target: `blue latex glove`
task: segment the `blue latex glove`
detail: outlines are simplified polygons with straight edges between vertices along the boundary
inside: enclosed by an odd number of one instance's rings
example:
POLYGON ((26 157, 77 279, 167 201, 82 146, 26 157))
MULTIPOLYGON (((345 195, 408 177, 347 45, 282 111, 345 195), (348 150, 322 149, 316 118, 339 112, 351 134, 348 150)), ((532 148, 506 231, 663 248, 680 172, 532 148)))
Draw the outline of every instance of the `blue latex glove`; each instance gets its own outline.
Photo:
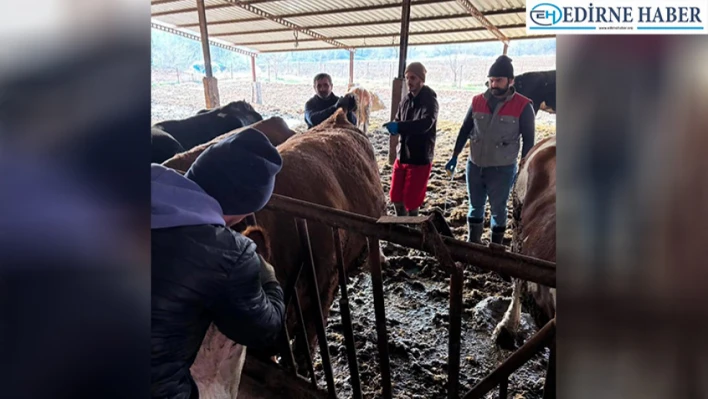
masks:
POLYGON ((456 156, 453 156, 448 162, 445 166, 445 169, 448 173, 449 174, 453 173, 456 167, 457 163, 458 160, 456 156))
POLYGON ((399 126, 398 122, 388 122, 383 125, 383 127, 385 127, 391 135, 397 135, 399 132, 399 126))

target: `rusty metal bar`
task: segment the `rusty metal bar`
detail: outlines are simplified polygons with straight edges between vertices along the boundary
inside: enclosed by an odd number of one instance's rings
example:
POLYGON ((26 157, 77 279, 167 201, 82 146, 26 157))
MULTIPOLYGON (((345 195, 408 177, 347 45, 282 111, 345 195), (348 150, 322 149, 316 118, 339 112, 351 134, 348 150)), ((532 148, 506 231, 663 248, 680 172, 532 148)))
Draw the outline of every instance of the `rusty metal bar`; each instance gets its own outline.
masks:
MULTIPOLYGON (((369 237, 373 237, 407 247, 433 253, 434 249, 429 244, 424 242, 422 232, 405 226, 378 224, 374 218, 343 211, 304 201, 273 194, 265 208, 275 211, 285 212, 294 216, 331 226, 354 231, 369 237)), ((441 237, 447 247, 453 260, 477 266, 486 270, 501 272, 516 278, 534 282, 554 288, 556 284, 555 277, 556 272, 555 263, 529 257, 505 251, 500 252, 481 245, 474 244, 452 239, 448 237, 441 237)))
MULTIPOLYGON (((306 25, 300 26, 308 29, 323 29, 370 26, 379 26, 389 24, 400 24, 400 18, 398 19, 392 19, 382 20, 332 24, 306 25)), ((453 14, 419 17, 411 17, 409 22, 428 22, 444 20, 451 20, 469 18, 474 18, 468 13, 453 14)), ((291 30, 287 28, 276 28, 274 29, 254 30, 225 32, 211 35, 213 37, 222 36, 257 34, 276 33, 287 32, 291 30)), ((525 6, 520 8, 486 11, 482 12, 485 16, 504 15, 508 15, 526 12, 525 6)), ((224 24, 228 23, 230 25, 242 23, 250 23, 254 21, 250 20, 241 20, 236 19, 225 21, 212 21, 209 25, 224 24)), ((198 26, 198 24, 182 24, 177 27, 193 27, 198 26)), ((411 5, 415 6, 415 2, 411 5)))
POLYGON ((314 261, 306 219, 296 218, 296 225, 305 258, 305 263, 309 263, 309 268, 312 285, 310 295, 313 297, 311 314, 314 320, 319 344, 324 372, 330 398, 337 398, 332 367, 327 341, 326 334, 324 317, 323 317, 316 271, 314 261))
POLYGON ((463 308, 463 284, 464 280, 462 267, 458 265, 453 265, 455 271, 451 274, 450 281, 450 312, 449 335, 448 358, 448 398, 455 399, 459 398, 459 384, 461 345, 461 319, 463 308))
POLYGON ((504 378, 506 379, 503 379, 499 386, 499 399, 507 399, 508 397, 508 378, 504 378))
POLYGON ((551 346, 547 369, 546 378, 544 385, 543 399, 556 399, 556 345, 555 340, 551 346))
POLYGON ((344 267, 343 254, 339 229, 335 227, 332 229, 333 233, 336 257, 339 273, 340 295, 340 309, 347 353, 348 362, 350 373, 350 382, 352 389, 352 399, 362 399, 362 393, 356 350, 347 290, 347 278, 346 271, 344 267))
POLYGON ((497 368, 474 387, 462 398, 464 399, 481 399, 510 375, 534 356, 554 339, 555 333, 555 318, 550 321, 536 334, 497 368))
MULTIPOLYGON (((283 328, 281 347, 281 357, 285 362, 286 368, 295 376, 297 376, 297 369, 292 351, 290 344, 290 339, 289 334, 287 328, 287 323, 284 323, 282 328, 283 328)), ((285 309, 287 310, 287 306, 285 309)))
POLYGON ((508 44, 509 38, 503 33, 493 24, 486 17, 483 13, 468 0, 457 0, 457 3, 463 7, 476 19, 496 37, 505 44, 508 44))
MULTIPOLYGON (((481 43, 498 41, 498 39, 495 38, 491 39, 476 39, 470 40, 466 39, 454 41, 440 41, 419 43, 415 43, 415 46, 443 45, 450 44, 481 43)), ((328 50, 332 50, 332 47, 313 47, 314 48, 291 49, 293 48, 283 49, 279 49, 260 51, 262 53, 275 53, 284 52, 305 51, 328 50)), ((533 40, 551 38, 555 38, 558 36, 551 34, 544 34, 542 35, 537 35, 525 37, 514 37, 514 41, 527 40, 533 40)), ((388 48, 395 46, 391 44, 385 44, 371 45, 367 44, 366 46, 354 46, 357 48, 388 48)))
POLYGON ((380 259, 379 239, 367 237, 369 249, 368 259, 371 268, 372 288, 374 296, 375 315, 377 332, 377 341, 380 361, 381 381, 383 396, 384 399, 392 399, 392 394, 391 375, 387 333, 385 310, 382 273, 380 259))
POLYGON ((460 351, 461 345, 461 322, 463 307, 463 285, 464 277, 462 268, 454 262, 433 220, 437 216, 434 212, 422 226, 422 230, 425 238, 435 250, 435 255, 438 259, 440 263, 450 274, 449 330, 448 359, 448 398, 453 399, 459 398, 460 351))
POLYGON ((299 326, 299 331, 301 339, 301 343, 297 346, 303 354, 304 354, 311 380, 313 388, 318 389, 317 381, 314 369, 313 359, 310 353, 310 346, 307 337, 306 327, 298 295, 297 296, 297 291, 296 289, 293 298, 296 311, 297 319, 299 326))

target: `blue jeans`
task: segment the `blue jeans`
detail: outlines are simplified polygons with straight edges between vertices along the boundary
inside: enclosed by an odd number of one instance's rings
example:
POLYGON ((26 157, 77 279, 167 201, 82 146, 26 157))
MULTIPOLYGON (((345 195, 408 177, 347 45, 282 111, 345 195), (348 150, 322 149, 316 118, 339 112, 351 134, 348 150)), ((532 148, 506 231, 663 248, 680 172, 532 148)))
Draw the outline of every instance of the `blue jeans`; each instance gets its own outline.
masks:
POLYGON ((475 222, 480 222, 484 220, 484 214, 487 197, 489 197, 491 212, 491 220, 490 224, 493 231, 497 227, 502 230, 506 227, 507 217, 507 204, 518 167, 516 163, 507 166, 489 167, 479 167, 472 163, 468 158, 466 173, 467 186, 469 198, 469 205, 468 220, 475 222))

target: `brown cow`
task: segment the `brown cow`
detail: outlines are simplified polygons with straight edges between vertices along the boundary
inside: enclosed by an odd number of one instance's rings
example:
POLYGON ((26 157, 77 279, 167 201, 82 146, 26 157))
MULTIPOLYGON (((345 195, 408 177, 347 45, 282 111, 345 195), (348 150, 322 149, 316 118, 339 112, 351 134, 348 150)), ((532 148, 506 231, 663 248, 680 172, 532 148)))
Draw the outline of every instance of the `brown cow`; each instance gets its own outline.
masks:
MULTIPOLYGON (((200 399, 232 399, 236 398, 239 390, 241 375, 246 355, 246 347, 235 343, 220 332, 216 326, 212 323, 207 331, 198 353, 190 369, 192 375, 198 388, 200 399)), ((257 246, 257 253, 270 262, 270 243, 262 228, 249 226, 242 234, 255 242, 257 246)))
POLYGON ((210 146, 224 139, 249 128, 254 128, 263 133, 270 141, 274 146, 278 146, 296 134, 295 132, 290 129, 285 121, 279 117, 271 117, 271 118, 257 122, 251 125, 234 130, 217 137, 206 143, 198 145, 184 152, 177 154, 171 158, 163 162, 162 165, 180 171, 186 171, 201 153, 210 146))
MULTIPOLYGON (((276 178, 274 193, 346 211, 377 218, 385 215, 385 198, 373 147, 365 135, 348 121, 340 108, 328 119, 305 134, 292 137, 277 147, 283 159, 283 166, 276 178)), ((285 287, 304 258, 293 218, 264 209, 256 214, 258 225, 264 228, 273 244, 272 263, 281 286, 285 287)), ((316 223, 309 223, 308 228, 310 236, 323 315, 326 321, 337 287, 337 271, 332 228, 316 223)), ((367 246, 365 237, 342 230, 339 232, 342 245, 345 268, 350 271, 361 265, 367 246)), ((314 350, 316 343, 316 334, 308 270, 304 269, 297 286, 298 294, 303 311, 310 349, 314 350)), ((295 335, 295 319, 293 304, 288 308, 288 326, 291 337, 295 335)), ((195 147, 191 157, 178 167, 186 169, 206 147, 195 147)), ((168 160, 164 166, 174 167, 168 160)))
MULTIPOLYGON (((552 136, 541 141, 532 148, 522 162, 512 194, 514 205, 514 236, 512 240, 512 249, 525 255, 549 261, 556 262, 556 139, 552 136)), ((512 301, 504 317, 494 330, 493 338, 500 345, 507 346, 515 340, 520 323, 522 298, 530 308, 535 321, 539 328, 556 315, 556 290, 551 288, 522 280, 514 279, 512 301), (534 299, 526 301, 529 296, 534 299)))
POLYGON ((357 101, 357 108, 354 112, 357 120, 357 127, 365 133, 367 133, 370 118, 370 113, 385 109, 385 106, 379 97, 374 93, 360 86, 351 86, 348 92, 354 94, 357 101))

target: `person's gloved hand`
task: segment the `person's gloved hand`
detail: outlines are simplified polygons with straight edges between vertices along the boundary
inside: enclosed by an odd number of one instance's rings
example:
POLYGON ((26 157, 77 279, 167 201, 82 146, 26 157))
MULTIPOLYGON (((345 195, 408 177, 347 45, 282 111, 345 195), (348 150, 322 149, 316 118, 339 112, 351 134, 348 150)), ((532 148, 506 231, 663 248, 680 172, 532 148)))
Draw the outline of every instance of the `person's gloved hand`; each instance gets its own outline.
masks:
POLYGON ((357 108, 357 103, 355 95, 351 93, 344 95, 344 97, 348 100, 345 104, 346 109, 350 111, 355 111, 357 108))
POLYGON ((399 123, 394 121, 383 124, 383 127, 386 128, 391 135, 397 135, 399 132, 399 123))
POLYGON ((268 263, 259 255, 261 262, 260 277, 260 281, 262 286, 268 283, 273 282, 278 282, 273 266, 268 263))
POLYGON ((453 156, 447 163, 445 166, 445 170, 450 174, 454 173, 455 168, 456 170, 457 160, 458 162, 457 156, 453 156))

